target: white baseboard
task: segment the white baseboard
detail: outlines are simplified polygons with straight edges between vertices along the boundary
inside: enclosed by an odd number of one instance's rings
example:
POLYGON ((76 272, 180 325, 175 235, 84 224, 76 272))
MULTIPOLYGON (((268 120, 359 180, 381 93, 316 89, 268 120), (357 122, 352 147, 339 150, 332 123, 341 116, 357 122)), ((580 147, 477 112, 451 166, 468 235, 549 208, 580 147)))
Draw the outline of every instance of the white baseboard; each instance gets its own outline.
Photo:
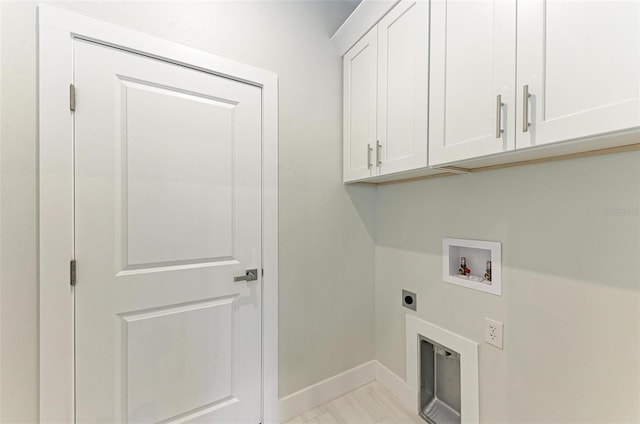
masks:
POLYGON ((377 361, 369 361, 344 372, 312 385, 299 391, 280 399, 279 404, 279 409, 280 423, 285 422, 314 408, 332 400, 375 380, 376 376, 377 361))
POLYGON ((417 393, 402 379, 376 360, 372 360, 303 389, 280 399, 279 408, 280 423, 285 422, 308 411, 358 388, 372 381, 376 380, 393 394, 409 411, 418 412, 418 402, 417 393))
POLYGON ((380 361, 375 361, 376 365, 376 379, 380 384, 386 388, 396 397, 400 400, 401 404, 411 412, 418 413, 418 393, 410 387, 405 381, 379 362, 380 361))

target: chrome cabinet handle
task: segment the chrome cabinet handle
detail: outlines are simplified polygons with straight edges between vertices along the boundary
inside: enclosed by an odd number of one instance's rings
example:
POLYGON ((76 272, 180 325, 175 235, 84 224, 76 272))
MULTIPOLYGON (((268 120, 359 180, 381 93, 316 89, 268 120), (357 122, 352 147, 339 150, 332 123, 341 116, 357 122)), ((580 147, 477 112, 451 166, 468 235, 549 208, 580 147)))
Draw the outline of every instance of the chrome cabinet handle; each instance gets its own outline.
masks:
POLYGON ((529 88, 528 85, 523 85, 523 103, 522 107, 523 109, 523 124, 522 131, 526 133, 531 125, 529 121, 529 99, 531 96, 529 92, 529 88))
POLYGON ((249 269, 251 270, 247 270, 245 275, 243 276, 238 277, 234 277, 234 282, 249 281, 253 281, 257 280, 258 276, 257 269, 249 269))
POLYGON ((372 150, 371 144, 367 144, 367 168, 370 169, 372 168, 372 163, 371 159, 373 148, 372 150))
POLYGON ((382 164, 381 155, 381 151, 382 147, 378 139, 376 142, 376 158, 377 166, 381 166, 382 164))
POLYGON ((501 138, 502 135, 504 131, 502 128, 502 106, 504 106, 504 104, 501 100, 501 95, 497 95, 496 102, 496 135, 495 135, 497 139, 501 138))

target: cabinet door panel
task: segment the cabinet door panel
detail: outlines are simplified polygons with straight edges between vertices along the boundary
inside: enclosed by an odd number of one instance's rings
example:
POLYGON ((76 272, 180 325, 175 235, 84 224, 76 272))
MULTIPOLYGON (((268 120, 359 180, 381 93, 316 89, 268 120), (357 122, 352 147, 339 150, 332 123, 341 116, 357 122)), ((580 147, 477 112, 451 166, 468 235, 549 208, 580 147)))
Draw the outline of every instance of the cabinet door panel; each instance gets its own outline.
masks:
POLYGON ((344 151, 344 172, 343 177, 345 182, 354 181, 376 175, 377 168, 373 162, 375 158, 376 132, 376 97, 377 65, 377 30, 375 27, 346 53, 343 59, 344 83, 344 133, 343 137, 344 151))
POLYGON ((378 27, 379 54, 378 59, 378 139, 381 145, 380 156, 380 174, 386 174, 420 168, 427 166, 428 103, 429 2, 402 1, 379 22, 378 27))
POLYGON ((513 126, 515 118, 515 68, 516 7, 514 0, 481 1, 433 0, 431 11, 431 61, 429 123, 429 165, 436 165, 508 151, 515 148, 515 134, 513 126), (504 106, 498 108, 498 94, 504 106), (498 134, 497 123, 502 131, 498 134))
POLYGON ((521 108, 517 118, 517 147, 522 148, 628 129, 640 126, 640 33, 639 29, 640 3, 636 1, 594 1, 582 2, 559 0, 555 1, 523 0, 519 3, 518 24, 518 104, 521 108), (522 88, 528 84, 529 91, 527 120, 532 125, 524 132, 524 94, 522 88))

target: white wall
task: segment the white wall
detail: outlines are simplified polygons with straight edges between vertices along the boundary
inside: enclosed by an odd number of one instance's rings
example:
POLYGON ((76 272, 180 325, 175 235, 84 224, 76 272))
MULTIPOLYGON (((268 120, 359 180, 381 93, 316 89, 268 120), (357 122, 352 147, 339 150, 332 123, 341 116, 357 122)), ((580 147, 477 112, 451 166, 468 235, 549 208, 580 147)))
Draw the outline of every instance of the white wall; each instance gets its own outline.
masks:
POLYGON ((376 228, 376 358, 399 376, 405 377, 404 335, 406 309, 401 308, 401 288, 418 292, 418 317, 480 343, 480 411, 482 423, 640 423, 640 232, 640 152, 625 153, 384 186, 378 189, 376 228), (502 298, 441 282, 441 237, 502 241, 502 298), (504 351, 482 343, 485 316, 504 322, 504 351))
MULTIPOLYGON (((374 189, 363 187, 344 188, 341 182, 341 64, 329 38, 355 5, 344 2, 324 1, 233 2, 59 2, 60 7, 151 34, 276 72, 280 80, 280 394, 285 395, 372 359, 374 354, 373 299, 373 261, 374 189)), ((2 118, 1 147, 1 279, 0 322, 1 422, 35 422, 37 401, 36 288, 36 169, 35 2, 3 2, 1 6, 2 118)))

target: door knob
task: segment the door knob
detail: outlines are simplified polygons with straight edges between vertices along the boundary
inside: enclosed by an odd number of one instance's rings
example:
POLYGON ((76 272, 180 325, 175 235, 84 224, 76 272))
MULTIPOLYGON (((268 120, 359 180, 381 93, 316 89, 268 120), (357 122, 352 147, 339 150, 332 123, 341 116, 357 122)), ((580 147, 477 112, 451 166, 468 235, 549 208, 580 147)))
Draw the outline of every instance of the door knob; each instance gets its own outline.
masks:
POLYGON ((258 276, 257 269, 249 269, 251 270, 247 270, 245 275, 244 276, 234 277, 234 282, 247 281, 253 281, 257 280, 258 276))

